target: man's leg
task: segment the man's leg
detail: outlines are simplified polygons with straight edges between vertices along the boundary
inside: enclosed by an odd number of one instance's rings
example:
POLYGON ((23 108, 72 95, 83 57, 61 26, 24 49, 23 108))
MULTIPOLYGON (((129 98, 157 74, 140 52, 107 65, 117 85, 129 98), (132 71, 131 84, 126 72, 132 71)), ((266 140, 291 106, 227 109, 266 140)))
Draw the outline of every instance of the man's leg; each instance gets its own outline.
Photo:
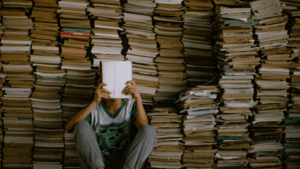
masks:
POLYGON ((152 151, 155 145, 156 141, 156 133, 155 129, 151 126, 149 125, 145 125, 140 128, 133 141, 126 151, 125 154, 125 161, 123 167, 123 169, 141 169, 145 163, 146 160, 152 151))
POLYGON ((79 155, 80 160, 80 164, 83 169, 96 169, 100 167, 104 167, 104 165, 102 155, 96 139, 95 133, 90 125, 87 121, 83 120, 76 123, 74 128, 75 140, 76 148, 79 155))

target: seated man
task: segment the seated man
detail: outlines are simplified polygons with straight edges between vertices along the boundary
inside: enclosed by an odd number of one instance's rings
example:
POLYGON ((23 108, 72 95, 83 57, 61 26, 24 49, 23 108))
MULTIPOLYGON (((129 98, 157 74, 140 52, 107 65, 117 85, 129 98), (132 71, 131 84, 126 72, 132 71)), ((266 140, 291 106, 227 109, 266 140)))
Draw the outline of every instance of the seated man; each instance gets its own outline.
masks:
POLYGON ((152 150, 156 141, 156 133, 154 128, 148 124, 148 120, 144 109, 138 88, 134 81, 130 81, 126 83, 131 84, 124 89, 122 93, 129 94, 133 94, 133 99, 111 99, 109 91, 101 87, 107 84, 100 83, 95 91, 94 98, 92 102, 85 108, 80 111, 70 118, 65 127, 66 131, 70 131, 74 129, 76 148, 79 154, 80 164, 83 169, 109 169, 141 169, 152 150), (101 102, 102 98, 106 98, 106 102, 101 102))

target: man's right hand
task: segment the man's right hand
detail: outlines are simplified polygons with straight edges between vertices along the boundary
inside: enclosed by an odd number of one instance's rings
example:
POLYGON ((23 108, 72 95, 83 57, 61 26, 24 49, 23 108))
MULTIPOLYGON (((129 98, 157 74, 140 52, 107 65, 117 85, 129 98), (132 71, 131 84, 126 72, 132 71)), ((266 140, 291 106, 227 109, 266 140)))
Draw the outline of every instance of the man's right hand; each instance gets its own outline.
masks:
POLYGON ((94 93, 94 97, 93 102, 96 102, 94 103, 98 104, 100 103, 102 98, 108 99, 112 98, 110 96, 111 93, 107 90, 102 88, 102 87, 108 85, 104 83, 100 83, 97 87, 94 93))

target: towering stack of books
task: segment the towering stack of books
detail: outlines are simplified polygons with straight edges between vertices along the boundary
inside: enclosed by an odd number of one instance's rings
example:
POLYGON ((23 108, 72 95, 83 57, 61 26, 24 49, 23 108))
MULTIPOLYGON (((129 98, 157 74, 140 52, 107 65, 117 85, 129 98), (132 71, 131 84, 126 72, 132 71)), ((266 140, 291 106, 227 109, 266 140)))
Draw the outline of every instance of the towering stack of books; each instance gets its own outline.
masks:
POLYGON ((220 91, 216 86, 198 86, 200 87, 190 88, 186 91, 181 93, 179 99, 180 102, 177 106, 181 113, 185 114, 183 118, 183 126, 184 136, 183 140, 185 148, 182 161, 183 163, 182 167, 186 167, 187 169, 198 168, 212 168, 214 165, 214 157, 217 150, 216 147, 216 137, 217 133, 215 129, 215 116, 219 111, 219 101, 217 100, 217 96, 220 91))
POLYGON ((285 28, 287 21, 287 16, 282 15, 282 10, 281 5, 278 0, 272 0, 268 1, 264 0, 260 0, 251 2, 250 3, 253 15, 253 19, 257 20, 258 24, 255 28, 255 34, 256 42, 260 48, 261 61, 262 63, 258 70, 258 73, 255 79, 256 87, 256 97, 259 102, 252 114, 254 115, 251 128, 253 138, 252 139, 253 141, 249 152, 252 158, 249 159, 249 165, 253 168, 281 168, 283 156, 283 144, 281 143, 283 140, 284 126, 281 124, 284 117, 284 112, 287 111, 286 106, 289 100, 288 93, 289 85, 287 81, 290 77, 290 69, 291 65, 290 58, 290 51, 287 50, 288 40, 287 41, 288 36, 285 28))
POLYGON ((254 90, 252 82, 255 74, 255 68, 259 63, 260 58, 256 56, 258 49, 254 43, 252 26, 257 23, 251 18, 251 10, 248 3, 232 4, 221 1, 215 1, 216 5, 216 12, 217 16, 214 25, 214 29, 218 32, 214 36, 215 43, 213 51, 214 55, 218 62, 218 67, 220 70, 220 78, 219 83, 222 89, 222 93, 221 95, 223 102, 216 120, 218 127, 218 135, 217 137, 219 149, 216 155, 217 163, 216 168, 231 167, 240 168, 244 168, 248 165, 247 155, 247 151, 250 147, 251 140, 248 132, 249 118, 252 114, 250 109, 257 103, 253 100, 254 90))
POLYGON ((157 139, 156 144, 148 159, 149 164, 148 168, 170 168, 177 169, 182 168, 180 161, 182 156, 184 147, 181 142, 183 138, 182 129, 182 115, 178 114, 174 106, 163 105, 165 106, 155 106, 153 113, 147 112, 147 114, 150 119, 150 124, 154 127, 156 131, 156 135, 157 139))
POLYGON ((60 101, 65 81, 65 71, 60 69, 61 59, 59 55, 59 47, 57 47, 57 38, 60 32, 59 31, 58 21, 56 17, 57 5, 57 1, 49 1, 45 2, 40 0, 35 0, 35 1, 31 16, 34 20, 34 30, 31 31, 31 37, 33 42, 32 47, 32 55, 30 56, 30 60, 35 68, 35 73, 37 80, 34 86, 35 88, 31 98, 34 115, 34 124, 36 133, 35 136, 35 146, 33 154, 33 168, 47 168, 55 166, 59 168, 62 168, 61 162, 63 157, 64 144, 63 139, 63 124, 61 104, 60 101))
POLYGON ((32 113, 30 97, 35 79, 32 67, 29 61, 30 49, 31 42, 28 30, 33 29, 33 22, 28 16, 28 8, 32 8, 32 2, 30 1, 23 3, 19 1, 3 1, 3 6, 6 9, 1 9, 1 15, 3 19, 3 26, 5 29, 1 41, 1 45, 0 49, 1 53, 1 59, 3 71, 6 75, 6 82, 2 89, 4 95, 1 98, 2 102, 4 130, 3 166, 3 168, 32 168, 32 150, 34 143, 33 141, 34 129, 32 121, 32 113))
POLYGON ((94 57, 93 60, 93 67, 99 67, 99 62, 106 60, 119 60, 123 61, 124 57, 121 53, 123 48, 121 39, 120 35, 123 31, 123 28, 120 27, 123 18, 122 14, 123 12, 120 0, 114 1, 106 0, 102 1, 92 0, 92 7, 88 8, 89 15, 94 19, 94 23, 93 34, 91 37, 92 51, 91 51, 94 57))
POLYGON ((214 13, 212 10, 213 9, 213 5, 211 0, 199 1, 201 0, 184 0, 184 3, 187 9, 187 10, 183 16, 184 28, 182 40, 184 47, 184 54, 186 65, 186 71, 188 82, 188 87, 193 87, 207 83, 214 82, 215 85, 217 82, 214 72, 215 72, 216 66, 213 61, 212 54, 212 32, 213 30, 212 25, 212 21, 214 13))
POLYGON ((156 41, 155 40, 155 34, 153 29, 152 20, 153 13, 156 6, 153 0, 128 0, 128 2, 124 4, 124 27, 126 35, 126 38, 128 41, 129 48, 126 55, 126 60, 132 61, 133 71, 133 79, 139 87, 143 103, 147 109, 152 109, 153 103, 152 98, 155 94, 158 86, 157 69, 155 65, 154 60, 158 54, 156 41))
POLYGON ((154 102, 172 102, 176 101, 180 93, 187 87, 187 83, 185 70, 183 50, 183 45, 181 41, 183 32, 183 25, 182 16, 184 13, 186 8, 182 4, 182 0, 173 0, 169 1, 165 0, 156 0, 157 7, 155 9, 155 15, 153 18, 155 22, 155 26, 156 40, 159 46, 159 56, 155 60, 159 73, 159 87, 154 97, 154 102))

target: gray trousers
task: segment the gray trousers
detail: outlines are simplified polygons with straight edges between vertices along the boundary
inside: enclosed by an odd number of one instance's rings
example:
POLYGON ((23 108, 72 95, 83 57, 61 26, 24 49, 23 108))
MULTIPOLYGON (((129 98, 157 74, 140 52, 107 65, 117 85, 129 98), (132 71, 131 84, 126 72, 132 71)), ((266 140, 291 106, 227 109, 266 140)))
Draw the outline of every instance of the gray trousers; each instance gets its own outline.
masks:
POLYGON ((101 152, 96 139, 95 133, 90 125, 87 121, 83 120, 76 123, 74 129, 76 148, 79 155, 80 164, 83 169, 96 169, 99 167, 105 167, 105 169, 141 169, 145 163, 146 160, 155 146, 156 138, 156 134, 155 130, 152 126, 148 125, 142 126, 139 130, 131 144, 125 150, 114 153, 108 154, 108 155, 101 152))

